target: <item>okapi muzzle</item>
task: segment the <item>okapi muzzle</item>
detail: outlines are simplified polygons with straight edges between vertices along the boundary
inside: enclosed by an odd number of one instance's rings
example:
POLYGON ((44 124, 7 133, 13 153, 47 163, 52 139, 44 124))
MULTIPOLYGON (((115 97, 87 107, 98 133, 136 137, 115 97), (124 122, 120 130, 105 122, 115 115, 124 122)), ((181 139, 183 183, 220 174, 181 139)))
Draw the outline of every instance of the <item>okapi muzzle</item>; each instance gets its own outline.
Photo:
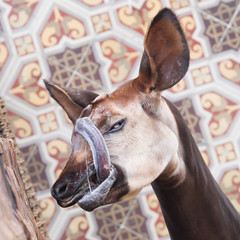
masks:
MULTIPOLYGON (((84 144, 84 140, 89 144, 92 153, 93 163, 89 167, 87 162, 86 165, 86 172, 82 176, 79 171, 72 174, 75 174, 74 182, 69 181, 67 176, 63 182, 61 177, 54 185, 52 189, 52 194, 58 202, 62 207, 66 207, 70 206, 78 201, 79 206, 86 210, 92 210, 97 207, 103 204, 103 202, 106 198, 108 191, 116 180, 116 171, 115 167, 111 163, 109 154, 104 138, 100 132, 88 117, 83 118, 78 118, 76 121, 72 137, 73 139, 73 151, 72 156, 74 156, 78 149, 81 149, 81 143, 84 144), (79 179, 76 178, 79 176, 79 179)), ((64 178, 66 176, 63 174, 64 178)))

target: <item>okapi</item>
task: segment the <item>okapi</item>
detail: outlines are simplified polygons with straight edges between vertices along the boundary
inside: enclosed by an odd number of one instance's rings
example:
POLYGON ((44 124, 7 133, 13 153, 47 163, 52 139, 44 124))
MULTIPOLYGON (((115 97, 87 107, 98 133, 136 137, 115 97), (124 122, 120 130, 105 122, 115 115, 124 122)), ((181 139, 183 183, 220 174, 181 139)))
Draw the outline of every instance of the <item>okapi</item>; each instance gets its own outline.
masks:
POLYGON ((74 125, 72 137, 73 149, 68 162, 52 188, 52 195, 61 207, 68 207, 78 202, 79 206, 87 211, 91 211, 100 206, 132 198, 145 186, 151 184, 160 204, 171 239, 178 240, 240 240, 240 216, 231 203, 221 190, 211 174, 202 157, 192 136, 181 115, 174 105, 161 95, 162 91, 173 86, 184 77, 189 65, 189 49, 181 27, 174 13, 168 9, 162 9, 155 17, 151 23, 144 41, 144 50, 140 66, 139 76, 135 79, 126 82, 112 93, 99 96, 95 93, 65 87, 61 88, 45 80, 46 87, 52 96, 65 110, 74 125))

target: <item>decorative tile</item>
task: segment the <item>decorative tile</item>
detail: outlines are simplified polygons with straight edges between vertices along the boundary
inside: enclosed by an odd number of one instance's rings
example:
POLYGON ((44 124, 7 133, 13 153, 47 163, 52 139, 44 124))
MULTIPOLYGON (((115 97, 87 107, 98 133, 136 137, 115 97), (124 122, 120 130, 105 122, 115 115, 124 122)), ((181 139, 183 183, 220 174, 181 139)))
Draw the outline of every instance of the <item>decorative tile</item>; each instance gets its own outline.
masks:
POLYGON ((209 66, 204 66, 199 68, 198 68, 191 71, 191 73, 195 86, 200 86, 206 84, 207 84, 213 81, 213 79, 209 66))
POLYGON ((238 63, 235 61, 231 59, 227 59, 218 63, 218 65, 220 73, 223 77, 231 82, 240 86, 240 77, 239 79, 240 71, 240 63, 238 63))
POLYGON ((189 0, 170 0, 170 1, 172 8, 176 10, 177 9, 183 8, 189 6, 189 0))
POLYGON ((16 138, 21 139, 27 138, 34 135, 33 130, 31 123, 30 122, 30 121, 23 117, 18 115, 17 114, 12 112, 13 111, 8 110, 7 113, 12 126, 13 131, 16 138))
POLYGON ((67 48, 64 52, 52 56, 48 58, 48 62, 52 76, 51 75, 51 80, 60 86, 66 86, 78 88, 91 91, 101 88, 102 84, 100 76, 99 69, 100 65, 96 61, 92 48, 87 46, 86 46, 75 49, 71 49, 67 48))
POLYGON ((188 98, 189 99, 184 99, 180 101, 174 102, 178 109, 181 113, 184 120, 186 121, 187 125, 191 132, 196 142, 200 142, 202 138, 202 135, 199 123, 200 119, 196 114, 195 110, 194 109, 192 101, 188 98))
POLYGON ((217 137, 223 135, 228 131, 231 126, 236 114, 240 109, 240 104, 237 104, 230 100, 215 92, 209 92, 202 95, 201 96, 201 100, 203 108, 212 114, 212 118, 209 123, 209 129, 212 136, 213 137, 217 137))
POLYGON ((23 36, 19 38, 17 38, 14 40, 15 46, 17 50, 18 55, 23 56, 34 52, 35 50, 35 49, 32 39, 31 35, 27 35, 23 36))
POLYGON ((58 139, 54 139, 47 142, 46 143, 47 149, 50 156, 58 161, 58 164, 55 170, 55 174, 56 178, 56 180, 62 171, 71 153, 72 149, 72 147, 68 143, 63 140, 59 138, 58 139))
POLYGON ((103 13, 96 15, 92 17, 92 20, 96 33, 100 33, 111 29, 112 27, 112 26, 109 14, 106 12, 104 13, 103 13))
POLYGON ((219 184, 220 184, 220 186, 224 192, 228 197, 232 203, 239 213, 240 213, 240 172, 238 168, 234 169, 232 169, 225 172, 222 177, 219 184))
POLYGON ((45 48, 50 47, 57 45, 63 36, 66 36, 72 39, 79 39, 85 36, 86 34, 85 26, 84 26, 83 22, 67 13, 63 11, 56 7, 54 7, 53 11, 45 26, 42 31, 40 36, 42 44, 45 48))
POLYGON ((186 81, 184 77, 182 80, 178 82, 178 83, 168 90, 169 92, 176 93, 181 92, 187 89, 186 81))
POLYGON ((39 0, 30 0, 32 1, 26 0, 22 0, 18 1, 14 0, 4 0, 4 2, 12 7, 11 11, 8 16, 9 23, 11 28, 14 29, 18 29, 25 26, 29 21, 34 11, 38 4, 39 0))
POLYGON ((62 113, 64 117, 64 121, 69 125, 72 127, 73 127, 73 123, 72 122, 69 118, 65 111, 63 110, 62 109, 62 113))
MULTIPOLYGON (((123 222, 128 212, 130 207, 131 207, 132 201, 125 201, 127 202, 122 202, 111 205, 97 209, 94 212, 95 217, 97 222, 98 227, 99 225, 98 234, 102 240, 110 240, 114 239, 114 237, 119 227, 123 222)), ((117 239, 122 239, 122 238, 118 236, 119 238, 117 239)))
POLYGON ((7 47, 5 43, 4 42, 0 42, 0 70, 1 72, 7 60, 9 55, 7 47))
POLYGON ((53 112, 49 112, 38 116, 39 123, 42 131, 44 133, 48 133, 54 131, 58 129, 58 125, 55 114, 53 112))
POLYGON ((159 238, 168 236, 169 234, 164 218, 161 210, 160 205, 156 196, 153 192, 152 194, 146 195, 148 206, 150 210, 156 213, 157 213, 158 217, 155 223, 155 227, 156 233, 158 237, 159 238))
POLYGON ((86 236, 85 236, 88 231, 89 227, 89 224, 85 214, 83 214, 72 218, 69 222, 64 233, 60 239, 63 240, 67 240, 65 239, 72 240, 85 240, 86 238, 86 236))
POLYGON ((52 240, 66 239, 70 240, 87 239, 102 239, 117 240, 121 239, 168 240, 168 233, 158 201, 152 192, 143 191, 137 200, 109 205, 96 210, 92 213, 86 213, 75 205, 63 211, 51 197, 50 188, 54 179, 58 177, 73 150, 70 141, 72 124, 62 109, 56 107, 56 103, 51 101, 42 81, 44 77, 61 86, 75 87, 100 93, 113 91, 115 87, 135 75, 142 53, 142 41, 153 16, 162 8, 166 6, 176 10, 185 32, 190 49, 191 64, 188 75, 167 93, 177 105, 198 144, 205 162, 214 171, 221 186, 240 213, 239 178, 239 138, 238 127, 240 104, 240 95, 236 94, 240 84, 240 63, 238 57, 240 46, 240 18, 240 1, 228 0, 133 0, 114 1, 110 0, 90 0, 46 1, 42 3, 38 0, 5 0, 0 2, 0 94, 4 99, 9 110, 8 114, 20 147, 23 151, 39 201, 52 240), (55 227, 61 224, 61 231, 57 233, 55 227))
POLYGON ((149 239, 149 236, 147 231, 146 222, 147 219, 146 218, 143 214, 141 210, 139 201, 136 199, 134 199, 132 204, 129 210, 127 218, 125 220, 123 228, 124 227, 125 227, 126 231, 121 231, 118 236, 121 236, 122 234, 122 239, 139 239, 139 237, 147 239, 149 239), (127 237, 124 236, 127 235, 127 237))
POLYGON ((215 148, 219 162, 221 163, 231 161, 236 160, 237 157, 236 154, 233 144, 230 142, 226 142, 228 143, 221 144, 216 146, 215 148))
POLYGON ((202 46, 200 42, 195 39, 194 34, 197 29, 197 26, 194 18, 193 15, 187 15, 180 18, 180 22, 182 26, 186 39, 187 40, 190 52, 190 60, 192 61, 200 59, 204 57, 204 54, 202 46))
POLYGON ((49 103, 50 102, 48 93, 46 89, 38 85, 38 81, 39 81, 42 74, 42 72, 39 64, 36 60, 35 62, 31 62, 24 65, 18 74, 18 76, 16 80, 9 91, 9 93, 36 107, 42 106, 49 103))
POLYGON ((49 187, 48 179, 46 173, 46 164, 42 162, 40 153, 37 145, 31 145, 26 147, 20 148, 20 149, 26 162, 26 166, 29 172, 31 180, 36 192, 48 189, 49 187))
POLYGON ((93 0, 95 1, 89 0, 76 0, 83 3, 87 5, 88 6, 92 7, 100 5, 104 3, 104 0, 93 0))
POLYGON ((53 219, 57 209, 56 204, 52 197, 48 197, 50 198, 45 198, 41 200, 38 202, 40 207, 43 220, 45 223, 46 227, 49 226, 49 225, 53 219))
POLYGON ((117 239, 120 240, 124 240, 129 239, 134 240, 145 239, 149 239, 144 236, 146 235, 140 235, 139 233, 139 235, 135 232, 130 229, 122 228, 124 229, 120 229, 117 233, 117 234, 115 238, 115 240, 117 236, 117 239))
POLYGON ((210 156, 207 151, 201 151, 201 154, 205 162, 208 167, 211 165, 211 160, 210 156))
POLYGON ((161 8, 161 1, 159 0, 146 0, 140 9, 137 9, 128 5, 118 9, 117 12, 120 23, 121 23, 131 29, 143 35, 147 32, 150 23, 153 18, 156 14, 161 8))
POLYGON ((220 2, 220 4, 215 7, 211 8, 206 11, 209 15, 203 14, 204 23, 206 27, 205 34, 208 38, 213 52, 217 52, 224 51, 231 49, 237 50, 240 46, 240 35, 238 31, 240 18, 239 13, 233 21, 230 27, 226 28, 226 24, 230 23, 237 7, 237 1, 230 1, 228 2, 220 2), (216 21, 217 18, 221 21, 216 21))
POLYGON ((101 42, 101 49, 104 56, 112 61, 112 63, 108 71, 110 79, 113 84, 118 83, 125 81, 128 77, 131 71, 139 56, 141 55, 139 51, 137 51, 130 47, 120 42, 115 39, 108 39, 101 42))
POLYGON ((229 23, 236 9, 237 3, 236 1, 230 1, 226 2, 224 1, 220 1, 220 4, 214 7, 207 10, 205 11, 209 14, 220 20, 221 20, 226 23, 229 23))

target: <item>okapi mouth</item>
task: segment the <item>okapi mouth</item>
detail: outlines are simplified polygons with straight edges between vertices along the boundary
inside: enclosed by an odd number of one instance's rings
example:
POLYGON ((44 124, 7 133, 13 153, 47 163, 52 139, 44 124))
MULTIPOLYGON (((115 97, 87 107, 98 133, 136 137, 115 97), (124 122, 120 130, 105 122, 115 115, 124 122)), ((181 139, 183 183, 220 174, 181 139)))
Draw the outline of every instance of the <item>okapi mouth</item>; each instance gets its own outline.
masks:
POLYGON ((89 118, 86 117, 77 119, 74 129, 73 138, 73 151, 80 148, 80 143, 79 139, 80 135, 87 141, 91 149, 94 164, 86 165, 85 174, 80 174, 77 169, 68 175, 62 175, 52 187, 52 195, 61 207, 68 207, 78 202, 79 206, 85 210, 90 211, 104 204, 106 198, 117 178, 117 170, 111 163, 107 147, 103 136, 89 118))
POLYGON ((69 207, 75 204, 76 203, 83 209, 87 211, 91 211, 98 207, 103 205, 106 198, 108 194, 116 180, 117 173, 116 168, 112 165, 111 164, 110 170, 110 174, 102 183, 98 183, 96 179, 96 171, 94 170, 89 170, 89 171, 84 178, 85 179, 82 179, 80 183, 78 183, 77 182, 78 188, 70 197, 60 199, 57 197, 53 195, 55 195, 52 190, 52 194, 56 199, 59 205, 64 208, 69 207))

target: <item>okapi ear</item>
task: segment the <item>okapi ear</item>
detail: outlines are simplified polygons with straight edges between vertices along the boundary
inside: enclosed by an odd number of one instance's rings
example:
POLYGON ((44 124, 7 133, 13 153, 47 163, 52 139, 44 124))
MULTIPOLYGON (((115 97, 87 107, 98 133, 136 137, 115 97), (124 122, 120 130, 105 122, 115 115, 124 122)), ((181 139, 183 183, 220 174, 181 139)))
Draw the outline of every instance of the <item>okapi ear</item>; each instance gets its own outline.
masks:
POLYGON ((95 99, 98 95, 94 93, 82 90, 72 88, 68 88, 64 87, 62 88, 46 80, 44 80, 45 85, 51 96, 52 97, 59 103, 65 111, 72 122, 75 123, 76 119, 79 118, 80 115, 83 109, 95 99))
POLYGON ((139 83, 140 90, 146 92, 150 92, 154 90, 161 91, 169 88, 176 84, 179 80, 180 81, 185 74, 188 68, 189 64, 189 51, 188 46, 179 22, 177 18, 173 12, 169 9, 165 8, 158 13, 153 20, 150 26, 147 34, 145 38, 144 45, 145 48, 140 66, 139 83))

